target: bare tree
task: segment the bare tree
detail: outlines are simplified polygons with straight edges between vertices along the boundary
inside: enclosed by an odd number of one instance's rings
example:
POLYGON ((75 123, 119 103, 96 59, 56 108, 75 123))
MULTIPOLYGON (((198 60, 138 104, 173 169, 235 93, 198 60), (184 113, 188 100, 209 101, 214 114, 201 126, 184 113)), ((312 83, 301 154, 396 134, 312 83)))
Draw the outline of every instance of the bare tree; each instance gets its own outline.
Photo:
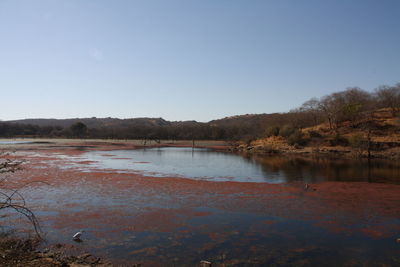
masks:
POLYGON ((299 110, 307 114, 313 124, 316 125, 318 124, 321 116, 320 117, 321 112, 320 108, 319 101, 317 98, 313 98, 303 103, 299 110))
POLYGON ((390 87, 385 85, 378 87, 375 91, 376 96, 377 96, 380 107, 385 107, 390 108, 392 115, 395 116, 400 113, 400 83, 399 83, 394 86, 390 87))
POLYGON ((340 108, 338 97, 336 94, 332 94, 322 98, 319 104, 320 110, 321 110, 328 121, 330 129, 333 130, 333 129, 337 129, 338 125, 338 120, 340 108))
POLYGON ((372 102, 370 93, 364 91, 357 87, 348 88, 348 89, 344 91, 334 93, 330 95, 323 97, 319 103, 320 110, 324 113, 329 123, 331 129, 337 131, 340 125, 344 121, 354 121, 362 118, 364 112, 372 108, 371 104, 372 102))
MULTIPOLYGON (((6 189, 5 185, 7 181, 5 177, 0 178, 0 210, 8 209, 16 212, 26 217, 31 223, 38 238, 41 239, 40 230, 40 226, 36 217, 34 213, 27 207, 26 202, 24 198, 20 192, 20 189, 27 185, 27 183, 20 188, 16 189, 6 189)), ((21 169, 20 166, 22 163, 22 161, 17 161, 8 159, 7 156, 8 154, 5 152, 0 152, 1 159, 0 164, 0 174, 11 173, 21 169)))

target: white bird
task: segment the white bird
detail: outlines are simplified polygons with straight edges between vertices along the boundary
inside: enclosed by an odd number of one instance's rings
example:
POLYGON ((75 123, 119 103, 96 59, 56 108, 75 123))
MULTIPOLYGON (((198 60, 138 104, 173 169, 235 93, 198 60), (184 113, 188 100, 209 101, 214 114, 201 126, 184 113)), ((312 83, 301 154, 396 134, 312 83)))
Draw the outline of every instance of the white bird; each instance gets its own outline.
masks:
POLYGON ((310 186, 309 185, 308 183, 305 183, 304 189, 307 190, 308 190, 310 186))
POLYGON ((85 230, 82 230, 78 232, 73 235, 73 240, 76 241, 80 241, 81 239, 80 238, 82 234, 84 231, 85 230))

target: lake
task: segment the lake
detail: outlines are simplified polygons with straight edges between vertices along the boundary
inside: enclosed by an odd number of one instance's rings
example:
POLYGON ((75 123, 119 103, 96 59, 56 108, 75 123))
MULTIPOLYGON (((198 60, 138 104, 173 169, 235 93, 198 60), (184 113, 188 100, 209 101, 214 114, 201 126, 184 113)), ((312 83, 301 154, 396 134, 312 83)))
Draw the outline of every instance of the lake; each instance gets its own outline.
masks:
MULTIPOLYGON (((116 264, 140 263, 144 266, 195 266, 202 260, 208 260, 219 266, 326 266, 363 265, 378 266, 382 264, 393 266, 400 263, 400 244, 396 242, 400 231, 400 209, 399 162, 376 160, 372 161, 342 160, 318 157, 268 156, 248 156, 202 149, 168 147, 131 150, 118 150, 100 151, 95 149, 82 151, 57 149, 19 151, 16 156, 25 160, 23 171, 8 176, 17 186, 30 182, 21 192, 40 220, 49 244, 61 243, 75 246, 91 253, 109 258, 116 264), (71 241, 72 234, 81 229, 85 230, 82 244, 71 241), (304 183, 309 183, 310 187, 306 189, 304 183)), ((17 216, 9 216, 4 219, 4 225, 15 225, 29 227, 28 222, 17 216)))
POLYGON ((300 157, 283 155, 272 156, 249 155, 245 156, 226 152, 220 152, 205 148, 171 147, 154 148, 131 150, 117 150, 109 152, 101 151, 90 151, 74 158, 73 168, 82 161, 89 163, 80 167, 82 171, 100 170, 108 170, 122 172, 139 172, 149 176, 165 177, 170 176, 213 181, 226 181, 268 183, 283 183, 297 181, 310 182, 335 181, 360 181, 371 182, 400 183, 400 161, 376 160, 371 161, 358 159, 333 159, 329 157, 300 157))

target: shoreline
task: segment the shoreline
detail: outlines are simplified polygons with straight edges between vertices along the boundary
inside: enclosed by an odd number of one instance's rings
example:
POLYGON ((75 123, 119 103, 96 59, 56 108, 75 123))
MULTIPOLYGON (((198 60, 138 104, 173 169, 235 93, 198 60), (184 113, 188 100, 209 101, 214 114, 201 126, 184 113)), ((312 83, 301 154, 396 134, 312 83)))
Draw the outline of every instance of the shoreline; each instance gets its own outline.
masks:
MULTIPOLYGON (((299 147, 297 148, 293 146, 289 147, 285 146, 284 147, 276 146, 275 147, 258 145, 248 145, 242 144, 231 148, 231 152, 236 152, 248 154, 267 155, 289 155, 307 157, 323 156, 332 158, 351 159, 368 159, 368 155, 367 151, 360 151, 356 149, 349 147, 338 146, 324 147, 315 147, 311 146, 299 147)), ((369 159, 400 160, 400 149, 397 148, 395 151, 389 149, 385 150, 375 151, 371 151, 369 159)))
POLYGON ((75 255, 71 253, 71 245, 63 244, 53 244, 49 246, 43 246, 43 240, 39 240, 36 238, 27 238, 19 237, 11 233, 6 233, 2 232, 0 238, 0 266, 16 266, 47 267, 61 267, 65 266, 76 267, 84 267, 88 266, 97 267, 110 267, 115 266, 107 260, 95 256, 80 249, 76 251, 75 255))
MULTIPOLYGON (((280 142, 282 141, 265 143, 258 140, 250 144, 246 144, 239 142, 234 143, 232 142, 217 140, 195 140, 193 145, 193 140, 161 140, 158 142, 151 140, 144 145, 142 140, 106 139, 75 139, 43 138, 0 138, 0 150, 3 149, 13 149, 17 150, 32 149, 58 149, 71 148, 91 150, 92 149, 108 151, 116 150, 153 148, 162 147, 188 147, 212 149, 212 150, 239 153, 265 155, 288 155, 309 157, 310 156, 325 156, 333 158, 337 158, 368 159, 367 151, 362 151, 359 149, 346 146, 291 146, 280 142), (2 144, 1 142, 11 142, 14 141, 20 141, 25 143, 7 144, 2 144)), ((371 151, 370 159, 400 160, 400 147, 394 147, 389 149, 375 150, 371 151)))

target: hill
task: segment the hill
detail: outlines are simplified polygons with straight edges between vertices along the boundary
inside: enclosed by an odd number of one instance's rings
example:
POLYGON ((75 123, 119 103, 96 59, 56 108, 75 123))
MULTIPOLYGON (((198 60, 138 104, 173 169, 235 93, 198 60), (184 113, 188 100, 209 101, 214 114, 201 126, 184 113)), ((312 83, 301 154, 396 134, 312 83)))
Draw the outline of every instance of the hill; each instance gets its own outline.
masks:
POLYGON ((5 121, 11 123, 21 124, 28 125, 34 125, 42 127, 55 126, 59 126, 64 128, 69 127, 75 123, 80 122, 84 123, 87 127, 91 128, 114 127, 124 127, 133 125, 138 126, 162 126, 169 125, 172 123, 160 118, 134 118, 130 119, 106 118, 99 118, 94 117, 90 118, 82 118, 60 119, 28 119, 5 121))
POLYGON ((250 153, 286 153, 309 154, 325 154, 355 157, 368 157, 393 158, 400 159, 400 118, 393 115, 389 108, 382 108, 374 111, 363 116, 356 120, 350 120, 342 121, 337 128, 332 129, 328 122, 323 122, 314 126, 296 128, 289 125, 285 125, 281 127, 272 127, 267 129, 264 137, 239 145, 236 149, 250 153))

